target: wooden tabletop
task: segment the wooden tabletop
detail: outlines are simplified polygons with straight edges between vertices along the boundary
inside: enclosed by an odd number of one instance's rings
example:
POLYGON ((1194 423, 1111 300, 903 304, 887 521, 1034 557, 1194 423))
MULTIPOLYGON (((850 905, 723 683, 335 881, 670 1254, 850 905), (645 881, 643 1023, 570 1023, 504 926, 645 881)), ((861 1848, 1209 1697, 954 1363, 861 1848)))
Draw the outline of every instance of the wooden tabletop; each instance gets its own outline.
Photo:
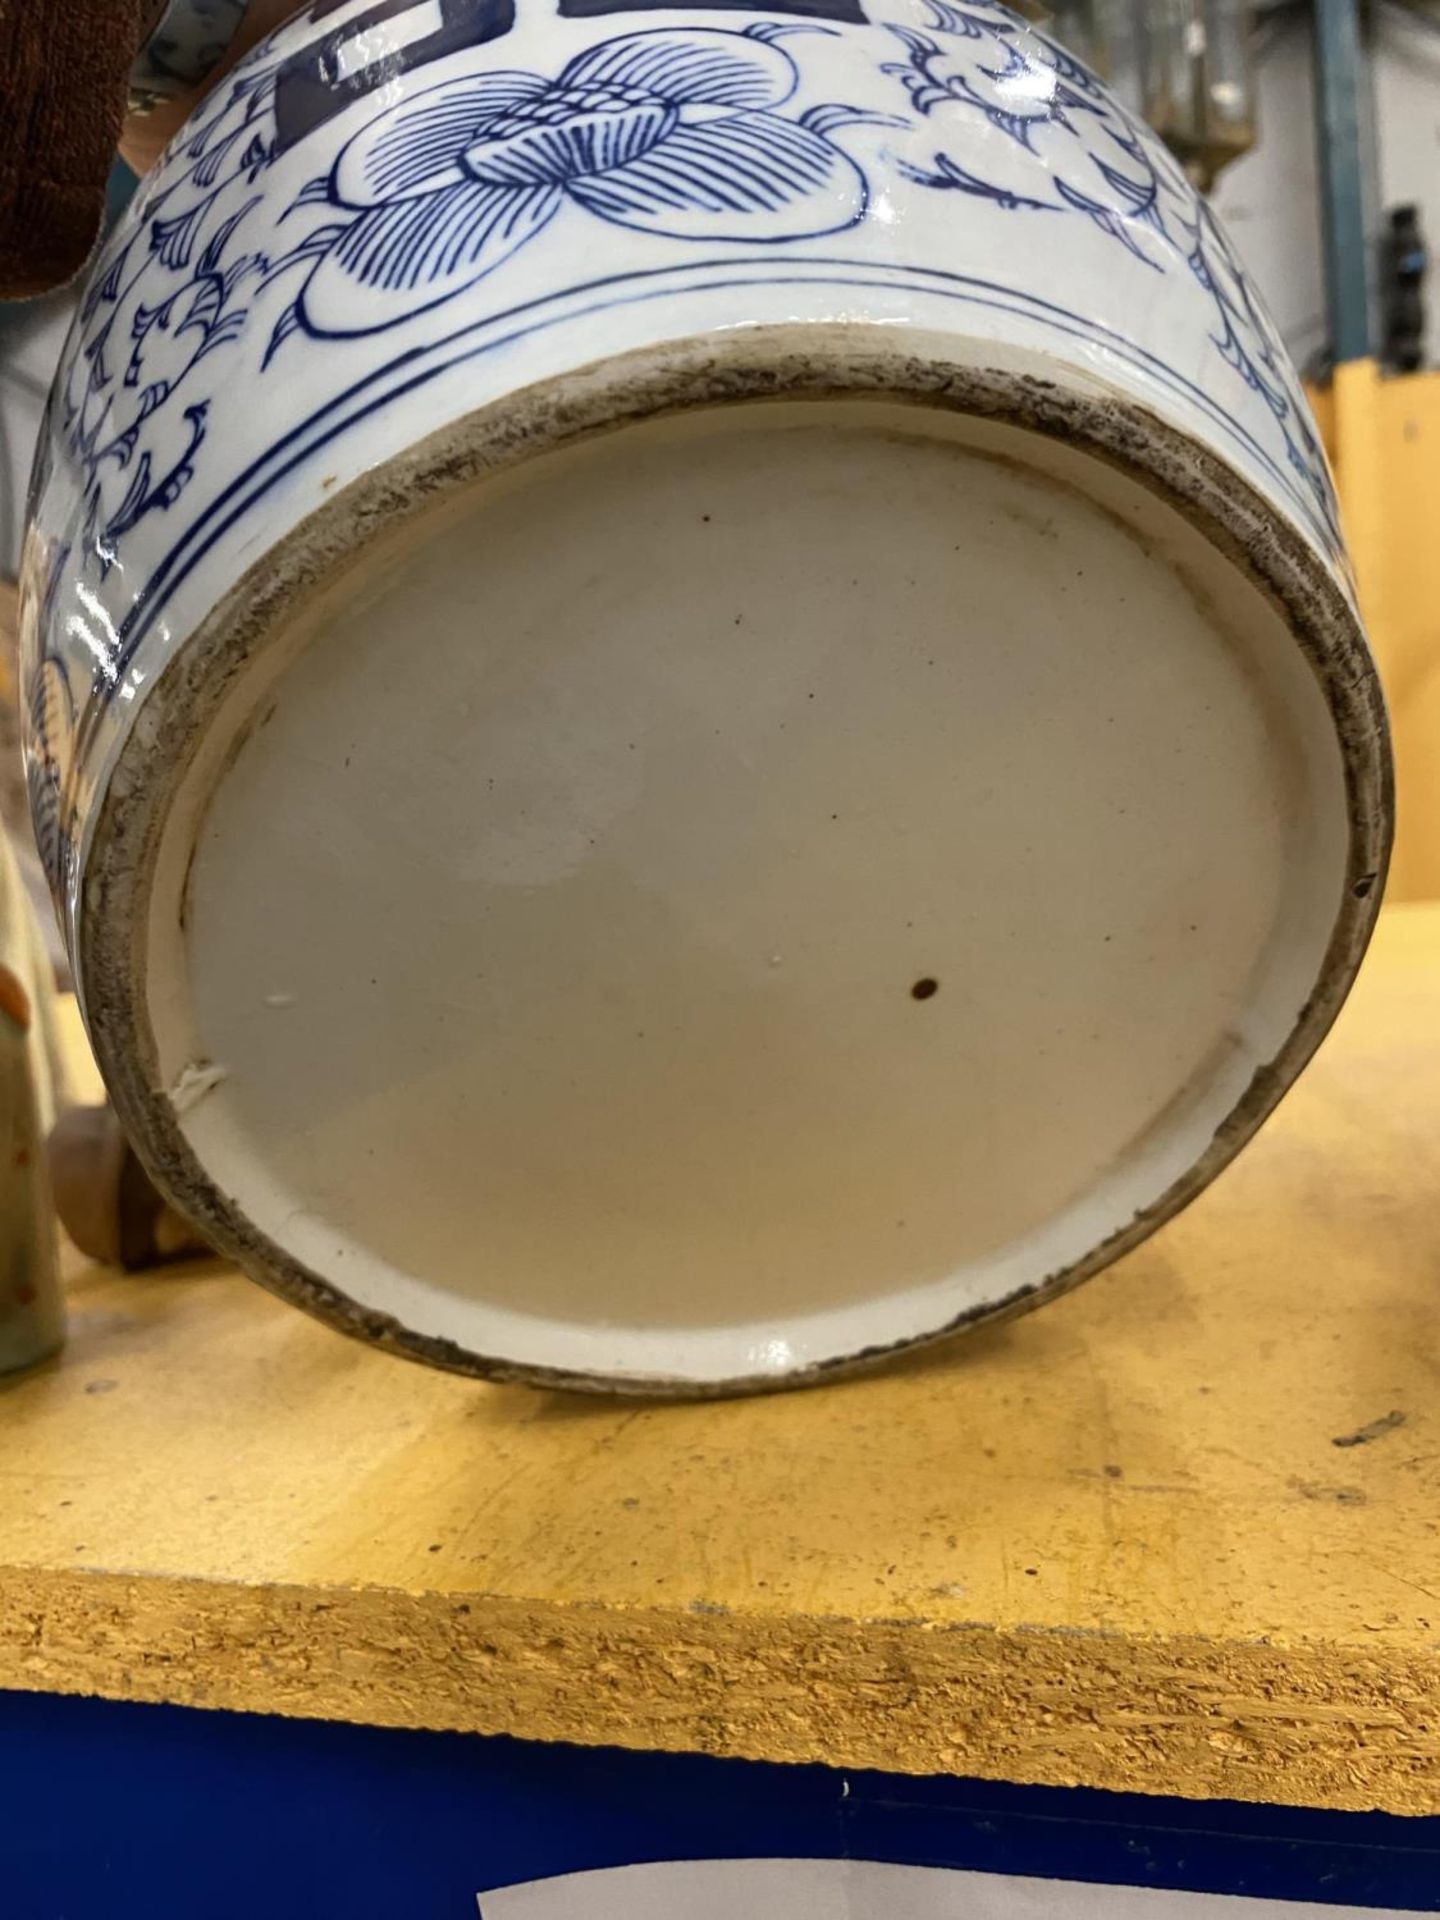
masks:
POLYGON ((1341 1025, 1258 1143, 1185 1215, 1095 1282, 1033 1315, 851 1383, 748 1402, 642 1406, 471 1384, 351 1345, 227 1270, 193 1268, 141 1280, 74 1265, 71 1341, 61 1360, 0 1390, 0 1685, 364 1721, 1207 1796, 1435 1812, 1440 1800, 1440 908, 1392 909, 1341 1025))

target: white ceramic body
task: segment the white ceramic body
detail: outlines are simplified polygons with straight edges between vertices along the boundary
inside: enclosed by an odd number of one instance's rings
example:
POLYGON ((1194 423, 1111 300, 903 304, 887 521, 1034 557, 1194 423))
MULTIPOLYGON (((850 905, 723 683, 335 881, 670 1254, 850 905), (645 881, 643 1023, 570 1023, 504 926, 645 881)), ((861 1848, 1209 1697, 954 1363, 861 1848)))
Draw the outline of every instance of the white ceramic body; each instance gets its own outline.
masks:
POLYGON ((35 810, 98 1054, 157 1177, 259 1275, 352 1330, 449 1365, 574 1382, 709 1390, 805 1377, 1025 1301, 1091 1271, 1182 1203, 1251 1132, 1325 1030, 1363 950, 1388 847, 1388 767, 1379 697, 1354 608, 1328 472, 1303 396, 1226 237, 1159 145, 1060 49, 1001 6, 926 0, 620 9, 588 0, 354 0, 304 16, 245 60, 185 131, 105 247, 64 359, 36 477, 24 604, 35 810), (895 850, 918 824, 893 793, 842 854, 792 827, 797 791, 846 790, 837 826, 910 761, 924 770, 944 931, 889 958, 908 1020, 955 1006, 953 955, 976 955, 971 1022, 947 1067, 919 1028, 871 1027, 847 971, 811 973, 824 1043, 789 1062, 793 1100, 736 1094, 724 1063, 774 1058, 765 969, 866 939, 887 872, 906 879, 887 905, 913 931, 928 881, 895 850), (1004 642, 979 680, 925 680, 969 595, 1004 642), (985 844, 986 932, 961 916, 943 853, 968 821, 985 844), (503 1204, 479 1175, 519 1139, 508 1185, 534 1202, 465 1269, 472 1220, 503 1204), (963 792, 940 774, 1057 712, 1073 724, 963 792), (953 1204, 984 1223, 947 1243, 945 1160, 991 1129, 996 1152, 953 1204), (614 1110, 579 1128, 560 1073, 616 1017, 594 1060, 614 1110), (396 829, 348 839, 343 732, 396 829), (722 991, 712 952, 627 915, 639 889, 734 949, 722 991), (740 716, 751 694, 765 716, 710 779, 692 718, 740 716), (665 1075, 633 1063, 647 990, 686 1035, 665 1075), (746 1118, 708 1127, 689 1172, 654 1172, 688 1115, 735 1098, 746 1118), (779 737, 792 701, 847 687, 850 706, 788 747, 779 737), (525 651, 481 673, 465 619, 487 607, 525 651), (457 1005, 469 1025, 524 1037, 450 1075, 457 1005), (737 775, 764 795, 722 853, 706 837, 737 775), (872 1180, 877 1217, 814 1234, 828 1196, 872 1180), (711 672, 720 600, 726 631, 776 623, 761 652, 711 672), (854 1125, 790 1161, 836 1106, 835 1059, 853 1069, 854 1125), (877 1226, 919 1211, 924 1254, 886 1254, 877 1226), (585 906, 577 880, 593 857, 627 880, 585 906), (853 607, 886 639, 825 651, 853 607), (544 927, 504 922, 520 893, 560 904, 544 927), (1051 1068, 1040 1009, 1059 987, 1069 1002, 1051 1068), (894 689, 895 715, 868 771, 860 740, 894 689), (274 1020, 301 1003, 312 1043, 274 1042, 274 1020), (679 626, 689 633, 662 696, 652 665, 679 626), (1115 821, 1150 818, 1152 842, 1106 844, 1115 821), (422 1014, 417 979, 451 982, 451 999, 422 1014), (541 827, 516 787, 545 767, 541 827), (294 853, 309 833, 327 846, 323 879, 294 853), (1102 730, 1119 716, 1133 742, 1115 763, 1102 730), (957 1107, 945 1075, 996 1086, 957 1107), (423 971, 392 961, 397 915, 423 971), (499 953, 506 986, 466 997, 499 953), (1149 1039, 1113 1022, 1153 1005, 1149 1039), (699 1197, 720 1166, 733 1204, 699 1197))

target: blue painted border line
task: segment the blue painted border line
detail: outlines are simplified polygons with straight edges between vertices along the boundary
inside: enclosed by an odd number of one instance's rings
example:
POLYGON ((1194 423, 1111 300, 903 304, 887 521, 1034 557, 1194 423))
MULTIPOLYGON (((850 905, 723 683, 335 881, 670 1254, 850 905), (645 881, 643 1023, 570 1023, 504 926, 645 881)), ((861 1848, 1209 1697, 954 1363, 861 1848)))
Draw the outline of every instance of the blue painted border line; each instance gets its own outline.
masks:
POLYGON ((1334 540, 1292 474, 1210 394, 1150 351, 1063 305, 978 277, 919 267, 892 269, 828 257, 798 256, 779 274, 771 257, 746 255, 606 277, 490 315, 421 348, 417 347, 353 384, 285 434, 222 490, 155 567, 118 629, 122 645, 116 665, 122 671, 170 596, 231 526, 299 463, 377 410, 467 361, 514 344, 532 334, 616 308, 703 291, 723 291, 751 283, 733 273, 740 268, 763 271, 768 285, 797 284, 926 293, 1023 317, 1116 354, 1190 401, 1266 468, 1324 547, 1334 540), (666 284, 564 310, 475 343, 470 337, 580 296, 657 280, 666 284), (731 274, 726 279, 695 279, 714 272, 731 274), (463 351, 441 358, 447 349, 464 342, 463 351), (371 390, 399 375, 379 393, 371 390))
POLYGON ((43 1695, 0 1693, 0 1775, 5 1785, 0 1909, 9 1920, 381 1920, 475 1920, 476 1893, 530 1879, 659 1859, 762 1856, 849 1857, 1076 1880, 1427 1912, 1440 1912, 1440 1821, 996 1784, 571 1747, 43 1695))

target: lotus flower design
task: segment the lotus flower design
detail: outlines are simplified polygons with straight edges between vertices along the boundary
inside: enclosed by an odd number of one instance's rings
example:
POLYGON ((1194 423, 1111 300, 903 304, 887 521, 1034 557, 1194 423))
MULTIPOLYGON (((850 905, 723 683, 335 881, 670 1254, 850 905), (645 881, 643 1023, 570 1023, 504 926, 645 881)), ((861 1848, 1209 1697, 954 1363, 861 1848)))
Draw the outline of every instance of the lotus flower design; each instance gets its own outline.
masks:
POLYGON ((329 199, 356 216, 312 271, 299 306, 312 331, 340 335, 384 320, 398 320, 454 295, 483 278, 536 236, 569 204, 608 222, 673 239, 773 243, 832 233, 859 223, 866 209, 866 181, 858 166, 828 137, 837 125, 879 117, 828 104, 791 119, 779 111, 797 88, 799 71, 774 36, 789 29, 766 25, 744 34, 704 29, 643 31, 606 41, 575 57, 554 80, 527 71, 501 70, 453 79, 406 99, 378 116, 344 147, 328 183, 329 199))

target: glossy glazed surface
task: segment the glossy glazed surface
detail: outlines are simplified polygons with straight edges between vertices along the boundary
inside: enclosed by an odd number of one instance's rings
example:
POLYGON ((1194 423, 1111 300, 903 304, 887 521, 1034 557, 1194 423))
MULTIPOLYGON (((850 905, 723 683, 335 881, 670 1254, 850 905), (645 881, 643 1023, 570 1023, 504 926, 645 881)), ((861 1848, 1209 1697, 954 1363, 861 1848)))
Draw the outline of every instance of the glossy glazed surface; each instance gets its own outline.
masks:
POLYGON ((865 401, 721 408, 621 432, 529 464, 421 523, 385 568, 361 568, 282 676, 220 716, 186 801, 177 804, 149 959, 160 1066, 194 1153, 258 1228, 357 1302, 465 1350, 615 1377, 771 1378, 948 1323, 1065 1266, 1122 1228, 1203 1150, 1259 1067, 1280 1049, 1323 956, 1341 891, 1346 839, 1337 754, 1318 688, 1274 611, 1220 570, 1193 529, 1128 479, 1011 429, 865 401), (420 608, 428 672, 413 669, 420 608))
POLYGON ((138 700, 171 649, 266 546, 347 479, 485 400, 602 356, 711 329, 805 320, 944 329, 989 362, 1002 347, 1033 348, 1083 386, 1116 386, 1217 449, 1341 568, 1332 486, 1302 394, 1227 237, 1161 146, 1064 51, 1003 6, 932 0, 804 0, 718 12, 501 0, 451 7, 349 4, 304 15, 241 63, 143 187, 98 264, 63 366, 39 470, 29 562, 39 821, 54 875, 72 897, 88 812, 138 700))
POLYGON ((990 0, 810 0, 669 9, 599 0, 356 0, 313 8, 238 66, 147 183, 98 263, 64 362, 37 471, 24 600, 34 808, 97 1048, 156 1173, 251 1268, 349 1328, 445 1363, 649 1387, 763 1384, 923 1337, 1079 1277, 1182 1203, 1258 1124, 1332 1016, 1363 945, 1387 844, 1385 740, 1321 451, 1295 378, 1226 237, 1161 146, 1053 41, 990 0))

